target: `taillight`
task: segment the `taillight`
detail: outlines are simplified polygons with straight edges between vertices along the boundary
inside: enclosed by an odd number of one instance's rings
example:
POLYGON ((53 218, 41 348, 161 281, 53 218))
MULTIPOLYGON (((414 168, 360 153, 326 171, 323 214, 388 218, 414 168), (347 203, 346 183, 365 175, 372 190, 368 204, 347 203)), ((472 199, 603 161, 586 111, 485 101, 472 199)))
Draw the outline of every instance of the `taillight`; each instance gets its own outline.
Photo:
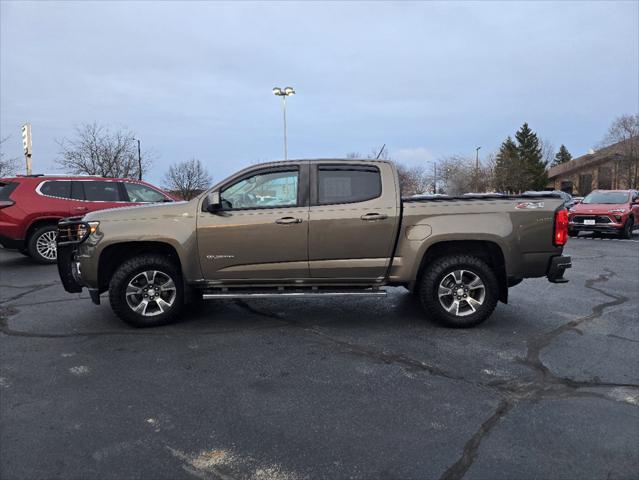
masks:
POLYGON ((568 213, 566 209, 562 209, 555 212, 554 232, 553 241, 554 246, 562 246, 566 244, 568 239, 568 213))

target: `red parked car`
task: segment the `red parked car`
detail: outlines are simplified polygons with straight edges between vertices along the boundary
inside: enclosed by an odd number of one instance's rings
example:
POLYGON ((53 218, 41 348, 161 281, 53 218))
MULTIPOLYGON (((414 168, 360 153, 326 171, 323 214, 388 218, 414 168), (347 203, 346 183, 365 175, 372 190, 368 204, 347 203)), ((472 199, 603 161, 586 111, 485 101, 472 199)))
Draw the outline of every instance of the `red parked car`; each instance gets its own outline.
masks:
POLYGON ((633 226, 639 224, 639 193, 634 190, 595 190, 589 194, 579 203, 574 205, 569 211, 569 235, 575 235, 580 231, 587 231, 616 233, 625 238, 631 238, 633 226))
POLYGON ((87 176, 58 176, 33 175, 5 178, 0 178, 0 243, 3 247, 16 249, 41 263, 55 263, 57 258, 56 246, 57 222, 62 218, 74 216, 82 216, 91 211, 150 203, 176 201, 169 194, 143 181, 87 176))

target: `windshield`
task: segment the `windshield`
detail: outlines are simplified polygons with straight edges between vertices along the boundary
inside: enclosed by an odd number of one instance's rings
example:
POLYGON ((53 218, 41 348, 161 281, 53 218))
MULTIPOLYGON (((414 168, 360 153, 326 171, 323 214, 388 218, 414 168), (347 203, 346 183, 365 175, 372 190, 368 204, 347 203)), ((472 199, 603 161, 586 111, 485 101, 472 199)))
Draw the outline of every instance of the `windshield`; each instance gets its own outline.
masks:
POLYGON ((583 199, 582 204, 620 204, 628 202, 628 193, 622 192, 592 192, 583 199))

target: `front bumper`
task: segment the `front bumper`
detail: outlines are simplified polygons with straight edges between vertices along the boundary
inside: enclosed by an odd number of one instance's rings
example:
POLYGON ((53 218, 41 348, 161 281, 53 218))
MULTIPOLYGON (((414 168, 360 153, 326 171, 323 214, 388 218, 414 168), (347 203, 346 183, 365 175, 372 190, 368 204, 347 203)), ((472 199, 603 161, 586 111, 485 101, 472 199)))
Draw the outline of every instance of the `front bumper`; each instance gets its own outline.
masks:
POLYGON ((78 293, 82 291, 83 285, 79 263, 76 256, 78 246, 88 238, 89 225, 85 222, 76 218, 61 219, 58 223, 57 248, 57 266, 59 275, 66 291, 72 293, 78 293), (79 227, 85 227, 83 234, 79 234, 79 227))
POLYGON ((566 269, 571 268, 572 265, 570 256, 559 255, 561 256, 555 256, 551 258, 547 273, 547 277, 550 282, 555 283, 566 283, 569 281, 563 277, 564 273, 566 269))
POLYGON ((73 293, 77 293, 82 291, 83 286, 81 282, 81 277, 78 263, 75 258, 76 248, 74 245, 63 245, 57 244, 57 262, 58 272, 62 282, 63 286, 67 292, 73 293))
POLYGON ((614 233, 621 231, 624 227, 624 223, 618 224, 613 223, 603 224, 585 225, 581 223, 569 223, 569 229, 574 232, 585 231, 603 232, 614 233))

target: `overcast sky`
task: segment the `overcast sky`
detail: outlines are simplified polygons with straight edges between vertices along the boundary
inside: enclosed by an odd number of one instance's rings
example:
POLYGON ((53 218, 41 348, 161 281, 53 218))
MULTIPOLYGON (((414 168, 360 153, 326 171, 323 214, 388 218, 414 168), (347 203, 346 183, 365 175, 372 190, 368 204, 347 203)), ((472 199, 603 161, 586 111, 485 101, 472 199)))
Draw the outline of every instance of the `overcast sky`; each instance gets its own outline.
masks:
POLYGON ((448 154, 474 155, 474 147, 482 145, 482 156, 495 149, 525 121, 557 148, 563 142, 576 157, 600 141, 616 115, 639 112, 639 2, 531 2, 349 3, 89 2, 1 2, 0 6, 0 135, 12 135, 5 147, 6 155, 21 156, 20 124, 29 120, 33 125, 34 172, 53 172, 58 149, 55 139, 73 135, 75 126, 89 121, 133 130, 156 158, 148 179, 159 184, 168 164, 193 157, 203 160, 216 181, 246 164, 283 158, 281 100, 270 93, 273 86, 293 86, 298 94, 289 100, 289 158, 343 157, 350 151, 365 153, 386 142, 394 158, 410 164, 424 163, 448 154))

